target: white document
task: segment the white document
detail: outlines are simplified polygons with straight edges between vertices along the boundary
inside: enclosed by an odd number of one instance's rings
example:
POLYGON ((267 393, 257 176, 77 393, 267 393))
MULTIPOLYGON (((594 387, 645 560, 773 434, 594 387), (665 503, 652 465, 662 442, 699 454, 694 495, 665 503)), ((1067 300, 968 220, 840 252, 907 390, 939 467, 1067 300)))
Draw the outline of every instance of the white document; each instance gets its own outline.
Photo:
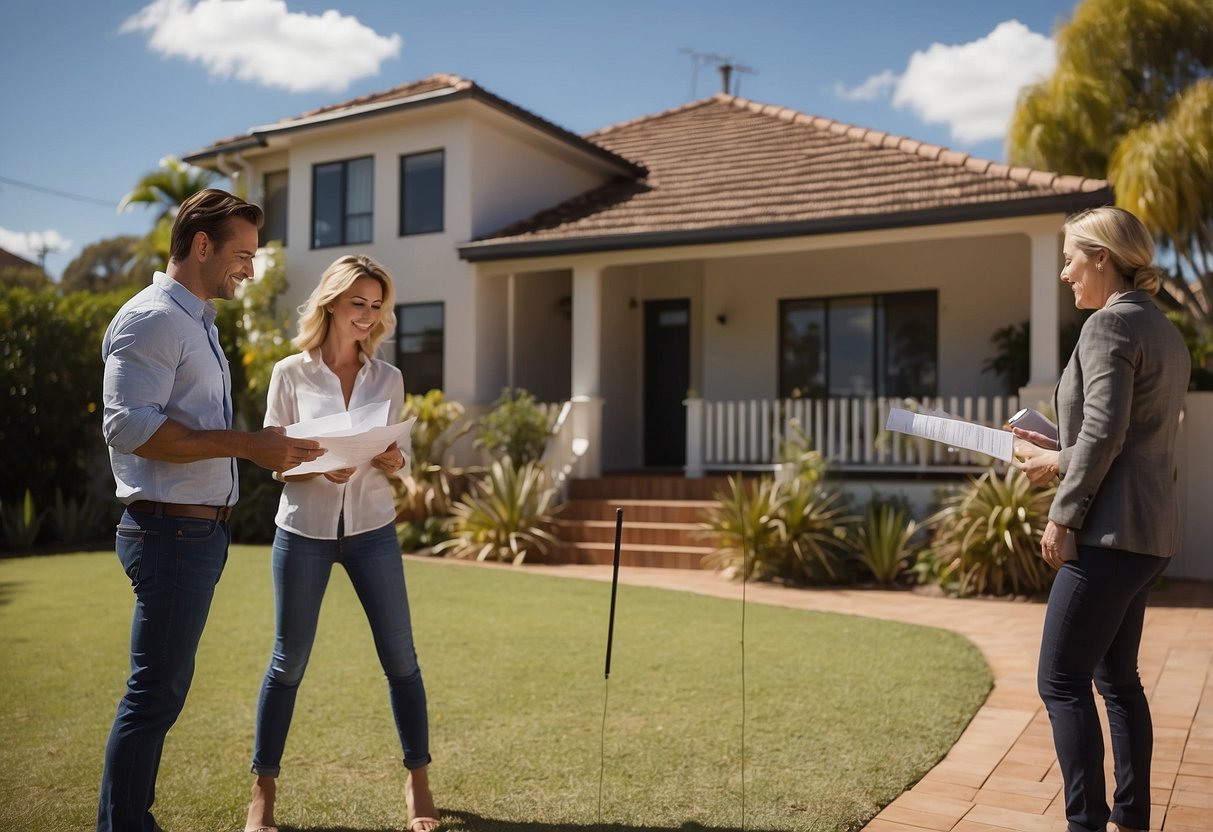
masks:
POLYGON ((303 463, 285 472, 289 475, 320 473, 363 465, 395 443, 409 456, 411 447, 411 431, 416 421, 415 417, 394 425, 387 425, 391 403, 384 401, 329 416, 297 423, 286 427, 286 434, 290 437, 316 439, 327 452, 314 461, 303 463))
POLYGON ((1009 431, 987 427, 957 419, 914 413, 902 409, 892 408, 885 426, 886 430, 909 434, 949 445, 986 454, 1005 461, 1011 461, 1014 437, 1009 431))

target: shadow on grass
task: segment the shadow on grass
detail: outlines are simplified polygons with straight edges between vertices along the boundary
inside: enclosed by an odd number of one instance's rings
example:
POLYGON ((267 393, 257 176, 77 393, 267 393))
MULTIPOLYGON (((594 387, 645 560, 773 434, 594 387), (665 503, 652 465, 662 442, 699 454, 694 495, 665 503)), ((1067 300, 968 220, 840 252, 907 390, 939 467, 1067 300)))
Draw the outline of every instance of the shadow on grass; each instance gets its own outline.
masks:
MULTIPOLYGON (((743 832, 742 827, 734 825, 722 826, 706 826, 698 823, 690 822, 677 826, 634 825, 624 824, 580 824, 503 820, 483 817, 470 812, 458 811, 444 811, 441 830, 466 830, 470 832, 743 832)), ((399 832, 396 827, 376 829, 338 826, 282 826, 283 832, 399 832)), ((765 832, 760 828, 747 825, 746 832, 765 832)))
POLYGON ((0 605, 10 603, 20 584, 17 582, 8 581, 10 582, 0 582, 0 605))

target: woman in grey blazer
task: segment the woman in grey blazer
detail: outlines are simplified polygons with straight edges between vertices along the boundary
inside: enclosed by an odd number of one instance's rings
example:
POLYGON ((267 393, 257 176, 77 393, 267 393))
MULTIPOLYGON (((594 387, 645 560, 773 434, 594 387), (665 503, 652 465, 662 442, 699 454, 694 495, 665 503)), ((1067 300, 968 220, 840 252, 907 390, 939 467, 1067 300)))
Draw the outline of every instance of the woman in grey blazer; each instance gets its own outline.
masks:
POLYGON ((1150 712, 1136 666, 1148 592, 1179 545, 1179 514, 1174 455, 1176 434, 1190 374, 1190 356, 1177 330, 1149 297, 1158 291, 1161 273, 1152 263, 1154 248, 1150 235, 1133 213, 1104 206, 1071 217, 1065 224, 1064 267, 1059 278, 1073 289, 1077 308, 1097 310, 1087 320, 1057 388, 1058 441, 1015 427, 1017 465, 1039 486, 1061 477, 1041 542, 1043 559, 1059 571, 1050 593, 1039 660, 1038 689, 1051 719, 1070 832, 1103 832, 1110 820, 1120 832, 1150 829, 1150 767, 1153 739, 1150 712), (1113 747, 1115 786, 1111 811, 1107 802, 1102 734, 1091 688, 1093 680, 1106 705, 1113 747))

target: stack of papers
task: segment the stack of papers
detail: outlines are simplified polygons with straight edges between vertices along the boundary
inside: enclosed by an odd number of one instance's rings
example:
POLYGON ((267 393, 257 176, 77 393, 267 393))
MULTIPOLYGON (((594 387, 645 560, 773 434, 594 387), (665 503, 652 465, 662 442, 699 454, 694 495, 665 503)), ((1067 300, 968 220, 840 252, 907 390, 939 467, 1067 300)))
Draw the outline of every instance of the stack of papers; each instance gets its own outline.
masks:
POLYGON ((363 465, 384 451, 393 443, 398 444, 408 458, 411 454, 411 432, 416 420, 414 417, 397 424, 387 424, 390 415, 390 402, 382 401, 337 414, 297 423, 286 427, 286 434, 292 437, 318 440, 326 452, 316 460, 303 463, 287 471, 289 475, 326 472, 363 465))
POLYGON ((956 447, 986 454, 1008 462, 1012 459, 1014 435, 1008 431, 984 426, 949 417, 915 413, 894 407, 890 411, 885 429, 924 438, 956 447))

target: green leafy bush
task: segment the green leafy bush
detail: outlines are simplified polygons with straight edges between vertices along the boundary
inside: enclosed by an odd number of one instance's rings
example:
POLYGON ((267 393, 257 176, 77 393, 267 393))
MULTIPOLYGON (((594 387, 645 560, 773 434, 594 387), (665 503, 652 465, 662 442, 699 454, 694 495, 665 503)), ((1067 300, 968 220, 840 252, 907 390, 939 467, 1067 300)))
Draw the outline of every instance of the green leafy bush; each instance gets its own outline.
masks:
POLYGON ((464 406, 458 402, 446 399, 441 390, 433 389, 422 395, 412 394, 406 395, 402 410, 402 421, 416 416, 412 437, 412 476, 425 478, 440 472, 446 467, 446 459, 452 445, 473 427, 471 422, 461 422, 465 412, 464 406))
POLYGON ((18 501, 27 488, 38 505, 50 505, 58 488, 67 498, 84 498, 94 473, 90 468, 101 448, 102 388, 101 342, 110 319, 136 289, 130 288, 102 295, 80 292, 61 296, 50 290, 35 293, 20 287, 0 288, 0 446, 21 451, 7 455, 4 475, 0 480, 0 499, 7 504, 18 501))
POLYGON ((715 539, 718 550, 705 557, 705 566, 735 569, 746 580, 780 579, 795 583, 817 584, 842 580, 847 573, 846 558, 855 518, 848 514, 846 502, 840 493, 821 488, 811 479, 798 477, 781 484, 765 476, 750 485, 739 477, 729 477, 729 493, 717 495, 717 504, 706 510, 702 529, 705 535, 715 539))
POLYGON ((435 553, 449 552, 456 557, 508 561, 518 565, 530 554, 546 554, 550 545, 558 545, 557 539, 547 530, 551 526, 555 490, 549 485, 543 467, 533 461, 518 466, 506 457, 494 462, 483 479, 476 481, 467 495, 453 506, 446 526, 452 537, 435 545, 435 553))
POLYGON ((475 441, 476 446, 484 448, 494 457, 505 456, 521 464, 540 459, 552 430, 553 416, 544 408, 524 389, 505 388, 490 412, 481 417, 475 441))
POLYGON ((1001 477, 991 469, 944 498, 942 507, 926 521, 933 531, 931 548, 937 564, 919 568, 920 573, 955 576, 955 593, 962 596, 989 594, 1036 594, 1050 587, 1054 572, 1040 557, 1040 542, 1056 488, 1036 488, 1019 469, 1012 467, 1001 477))

